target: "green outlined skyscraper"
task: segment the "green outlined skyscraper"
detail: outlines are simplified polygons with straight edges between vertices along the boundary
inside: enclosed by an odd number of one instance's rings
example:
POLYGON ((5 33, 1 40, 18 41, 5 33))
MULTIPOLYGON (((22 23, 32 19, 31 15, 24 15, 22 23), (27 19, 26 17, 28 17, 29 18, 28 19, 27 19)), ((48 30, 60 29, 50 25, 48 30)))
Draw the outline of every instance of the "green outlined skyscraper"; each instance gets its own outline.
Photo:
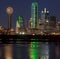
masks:
POLYGON ((16 33, 19 33, 21 28, 23 27, 23 21, 21 16, 18 16, 16 24, 16 33))
POLYGON ((36 28, 37 26, 38 14, 38 3, 37 2, 33 2, 31 8, 31 17, 33 21, 33 28, 36 28))
POLYGON ((16 26, 18 27, 22 27, 23 25, 22 17, 20 16, 18 16, 17 22, 16 26))
MULTIPOLYGON (((31 16, 33 25, 32 28, 37 28, 38 16, 38 3, 37 2, 33 2, 31 8, 31 16)), ((38 42, 31 42, 30 45, 29 51, 30 59, 39 59, 38 52, 38 42)), ((36 39, 30 39, 33 40, 38 40, 36 39)))

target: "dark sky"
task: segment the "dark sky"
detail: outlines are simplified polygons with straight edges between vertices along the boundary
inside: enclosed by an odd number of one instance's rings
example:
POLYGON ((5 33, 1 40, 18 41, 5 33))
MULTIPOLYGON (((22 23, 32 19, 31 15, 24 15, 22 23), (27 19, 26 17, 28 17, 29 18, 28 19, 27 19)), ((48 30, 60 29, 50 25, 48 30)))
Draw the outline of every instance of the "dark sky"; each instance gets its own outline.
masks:
POLYGON ((1 24, 5 27, 7 28, 8 22, 8 16, 6 12, 6 8, 10 6, 13 7, 14 11, 12 18, 13 27, 15 28, 17 18, 19 15, 22 16, 26 24, 27 24, 27 19, 28 21, 31 15, 31 6, 32 2, 38 2, 38 14, 40 19, 41 10, 43 10, 43 8, 47 8, 47 10, 49 10, 51 15, 55 15, 59 20, 60 18, 60 6, 59 8, 60 4, 60 0, 0 0, 0 24, 1 24))

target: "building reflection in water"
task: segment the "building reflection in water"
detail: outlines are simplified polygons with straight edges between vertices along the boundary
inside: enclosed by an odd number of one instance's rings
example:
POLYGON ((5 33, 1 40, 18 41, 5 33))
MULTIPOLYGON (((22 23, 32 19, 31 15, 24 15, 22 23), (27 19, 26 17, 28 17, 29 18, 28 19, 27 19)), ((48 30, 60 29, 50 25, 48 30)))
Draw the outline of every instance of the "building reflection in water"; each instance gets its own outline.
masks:
POLYGON ((30 44, 29 53, 30 59, 39 59, 39 55, 38 46, 38 42, 31 42, 30 44))
POLYGON ((0 44, 0 59, 4 59, 4 45, 2 44, 0 44))
POLYGON ((25 43, 25 44, 20 43, 22 44, 0 44, 0 59, 60 59, 60 44, 57 44, 56 46, 56 44, 52 42, 53 43, 43 42, 32 42, 29 44, 25 43))
POLYGON ((48 42, 40 42, 39 47, 39 51, 40 59, 49 59, 49 46, 48 42))
POLYGON ((12 54, 13 54, 12 51, 13 53, 12 49, 12 47, 13 49, 12 44, 5 44, 5 48, 4 46, 5 50, 5 59, 13 59, 12 54))
POLYGON ((56 59, 60 59, 60 44, 57 44, 56 49, 55 47, 56 59))

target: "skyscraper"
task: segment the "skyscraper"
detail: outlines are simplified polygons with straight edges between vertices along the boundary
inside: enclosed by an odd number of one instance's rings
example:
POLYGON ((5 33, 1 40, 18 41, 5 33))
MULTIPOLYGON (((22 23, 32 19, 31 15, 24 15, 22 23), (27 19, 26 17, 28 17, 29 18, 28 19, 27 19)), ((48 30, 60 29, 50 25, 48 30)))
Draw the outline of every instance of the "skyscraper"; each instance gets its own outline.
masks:
POLYGON ((45 10, 47 9, 45 7, 43 11, 41 11, 41 24, 40 22, 41 26, 40 24, 41 27, 39 27, 43 29, 40 29, 44 32, 48 30, 49 28, 49 11, 45 10))
POLYGON ((31 17, 28 23, 28 28, 33 28, 33 22, 31 17))
POLYGON ((21 27, 23 27, 23 23, 22 18, 21 16, 18 16, 18 19, 16 23, 16 33, 19 33, 21 27))
POLYGON ((18 16, 18 18, 16 26, 18 27, 22 27, 23 23, 22 18, 21 16, 18 16))
POLYGON ((50 22, 49 20, 50 31, 52 32, 55 32, 56 30, 56 24, 57 26, 56 22, 57 24, 57 20, 56 16, 50 16, 49 18, 50 22))
POLYGON ((41 11, 41 18, 43 19, 47 19, 49 15, 49 11, 45 10, 47 9, 45 7, 43 11, 41 11))
POLYGON ((31 8, 31 17, 33 21, 33 28, 36 28, 37 26, 38 14, 38 3, 37 2, 33 2, 31 8))

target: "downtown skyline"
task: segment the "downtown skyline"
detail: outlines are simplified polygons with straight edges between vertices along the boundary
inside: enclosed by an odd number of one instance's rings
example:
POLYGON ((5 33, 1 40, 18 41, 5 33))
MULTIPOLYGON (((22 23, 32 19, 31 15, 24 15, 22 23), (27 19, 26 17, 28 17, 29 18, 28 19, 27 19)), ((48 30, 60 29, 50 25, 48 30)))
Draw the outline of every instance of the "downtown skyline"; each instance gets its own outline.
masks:
POLYGON ((46 9, 49 10, 50 14, 55 16, 59 19, 58 20, 60 19, 59 15, 59 11, 57 10, 59 10, 57 6, 59 6, 56 4, 59 4, 59 1, 55 0, 56 1, 51 0, 53 1, 49 1, 39 0, 41 1, 35 0, 28 0, 30 1, 24 0, 26 1, 20 0, 21 1, 17 0, 18 1, 13 0, 9 0, 3 1, 1 0, 0 3, 0 16, 1 14, 0 19, 1 19, 0 24, 7 28, 8 20, 8 14, 6 12, 6 8, 10 6, 13 7, 14 11, 12 17, 12 22, 13 28, 15 28, 17 19, 18 16, 22 16, 26 26, 27 22, 31 17, 31 6, 32 2, 37 2, 38 4, 38 20, 41 16, 41 12, 44 8, 48 8, 46 9), (5 20, 6 20, 6 21, 5 22, 5 20))

